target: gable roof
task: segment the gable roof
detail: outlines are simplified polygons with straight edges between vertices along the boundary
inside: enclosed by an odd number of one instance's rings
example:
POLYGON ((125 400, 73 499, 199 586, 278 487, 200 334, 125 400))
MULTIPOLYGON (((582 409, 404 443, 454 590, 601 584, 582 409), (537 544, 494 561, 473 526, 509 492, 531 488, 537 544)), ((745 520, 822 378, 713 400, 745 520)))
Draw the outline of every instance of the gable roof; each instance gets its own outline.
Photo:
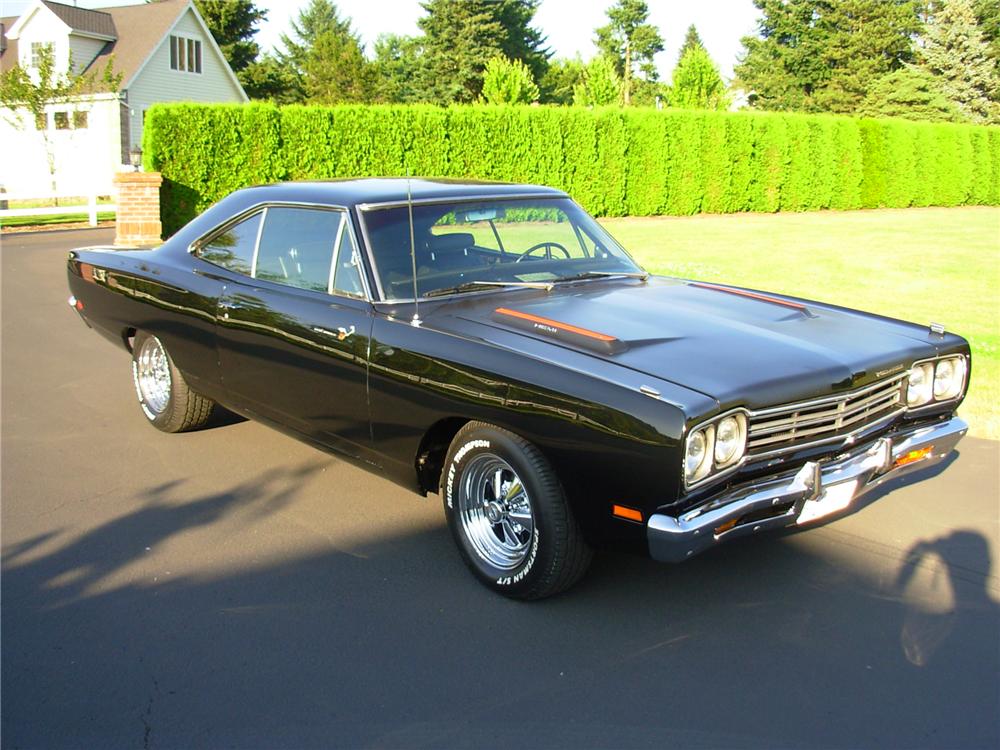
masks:
MULTIPOLYGON (((246 94, 191 0, 162 0, 134 5, 105 8, 90 11, 43 0, 43 5, 54 12, 66 12, 66 18, 59 16, 61 20, 72 28, 74 23, 86 24, 88 29, 110 28, 113 41, 108 41, 86 70, 102 72, 108 63, 113 61, 113 71, 122 75, 120 89, 127 89, 186 10, 191 9, 209 44, 220 57, 227 75, 246 101, 246 94)), ((18 63, 17 41, 7 39, 7 48, 0 57, 0 70, 5 71, 18 63)), ((8 30, 18 18, 4 18, 0 21, 8 30)), ((102 35, 96 30, 82 30, 85 34, 102 35)), ((98 80, 97 91, 102 90, 98 80)))
POLYGON ((121 88, 127 88, 170 29, 174 26, 181 15, 191 4, 189 0, 161 0, 157 2, 101 9, 110 16, 119 35, 117 40, 106 45, 88 67, 88 71, 102 71, 113 56, 114 72, 122 74, 121 88))
POLYGON ((90 10, 47 0, 42 0, 42 4, 75 32, 81 32, 85 34, 106 37, 113 39, 117 36, 114 22, 110 13, 100 10, 90 10))

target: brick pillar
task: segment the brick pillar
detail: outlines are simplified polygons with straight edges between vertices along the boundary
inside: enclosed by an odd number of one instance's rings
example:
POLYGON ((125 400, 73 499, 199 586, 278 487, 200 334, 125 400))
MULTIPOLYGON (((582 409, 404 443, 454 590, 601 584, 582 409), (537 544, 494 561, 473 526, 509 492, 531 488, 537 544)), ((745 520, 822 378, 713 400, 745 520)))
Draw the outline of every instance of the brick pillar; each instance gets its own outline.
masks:
POLYGON ((160 218, 160 207, 159 190, 163 177, 157 172, 119 172, 113 178, 118 190, 115 246, 144 246, 160 244, 162 229, 160 218))

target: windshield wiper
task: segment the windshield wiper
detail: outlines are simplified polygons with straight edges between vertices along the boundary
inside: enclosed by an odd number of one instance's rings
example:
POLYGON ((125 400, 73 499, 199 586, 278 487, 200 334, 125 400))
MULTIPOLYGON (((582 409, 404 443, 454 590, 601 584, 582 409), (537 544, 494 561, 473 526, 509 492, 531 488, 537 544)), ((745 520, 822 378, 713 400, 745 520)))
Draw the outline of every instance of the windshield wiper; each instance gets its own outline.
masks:
POLYGON ((619 272, 601 271, 587 271, 576 275, 558 278, 554 280, 557 283, 576 281, 599 278, 618 277, 633 278, 645 281, 649 278, 649 272, 633 272, 623 271, 619 272))
POLYGON ((425 293, 423 297, 430 297, 441 296, 479 290, 484 288, 495 287, 534 288, 549 291, 553 288, 553 284, 549 282, 524 282, 502 281, 472 281, 450 287, 435 289, 425 293))

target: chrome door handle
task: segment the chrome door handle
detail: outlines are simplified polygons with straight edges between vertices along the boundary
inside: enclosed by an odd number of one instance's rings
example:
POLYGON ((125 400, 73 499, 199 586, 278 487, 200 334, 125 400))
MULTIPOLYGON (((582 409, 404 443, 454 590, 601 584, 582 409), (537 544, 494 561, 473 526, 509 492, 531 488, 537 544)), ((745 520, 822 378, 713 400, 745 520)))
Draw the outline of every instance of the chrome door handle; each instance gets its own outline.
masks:
POLYGON ((342 327, 338 327, 336 332, 319 327, 313 327, 312 330, 318 333, 337 338, 341 342, 356 332, 355 325, 350 325, 349 329, 342 327))

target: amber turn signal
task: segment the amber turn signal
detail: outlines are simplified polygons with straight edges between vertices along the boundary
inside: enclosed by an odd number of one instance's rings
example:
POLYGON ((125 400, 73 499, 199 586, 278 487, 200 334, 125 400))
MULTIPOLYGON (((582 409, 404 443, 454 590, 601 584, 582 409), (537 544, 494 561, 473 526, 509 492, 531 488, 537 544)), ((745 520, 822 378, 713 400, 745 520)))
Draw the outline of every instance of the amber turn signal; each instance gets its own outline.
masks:
POLYGON ((916 450, 910 451, 894 461, 894 468, 898 468, 902 466, 920 461, 931 456, 933 450, 933 446, 929 446, 916 450))
POLYGON ((641 523, 643 520, 642 512, 636 509, 615 504, 612 508, 613 515, 617 517, 641 523))

